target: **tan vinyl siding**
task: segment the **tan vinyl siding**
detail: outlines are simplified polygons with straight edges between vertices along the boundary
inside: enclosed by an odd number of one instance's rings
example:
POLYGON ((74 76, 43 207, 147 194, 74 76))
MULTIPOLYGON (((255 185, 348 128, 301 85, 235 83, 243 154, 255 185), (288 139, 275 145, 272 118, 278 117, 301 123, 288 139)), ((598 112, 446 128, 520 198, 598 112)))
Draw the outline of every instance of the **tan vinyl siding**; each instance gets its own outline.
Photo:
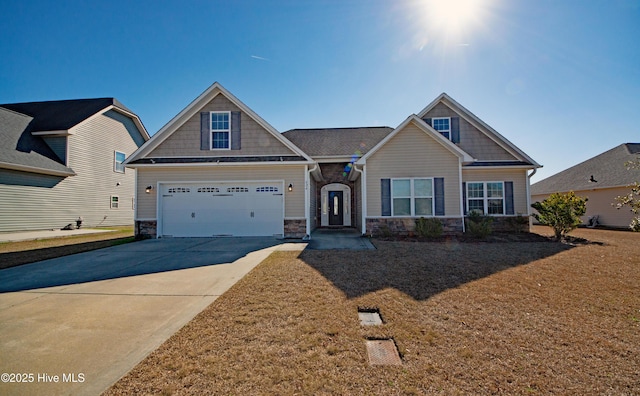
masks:
POLYGON ((381 191, 380 180, 385 178, 438 177, 443 177, 445 185, 445 216, 460 216, 460 202, 459 158, 450 151, 411 123, 406 128, 400 131, 379 150, 368 159, 366 164, 367 174, 367 217, 381 217, 381 191))
POLYGON ((484 182, 513 181, 514 205, 515 214, 525 214, 530 213, 527 204, 527 190, 526 186, 527 180, 527 170, 519 169, 469 169, 463 167, 462 174, 463 182, 468 182, 473 181, 484 182))
MULTIPOLYGON (((590 216, 598 215, 599 224, 604 226, 613 227, 628 228, 634 214, 626 207, 618 210, 615 206, 616 202, 615 199, 617 196, 626 195, 630 192, 630 187, 621 187, 617 188, 609 188, 605 189, 574 191, 577 196, 588 198, 586 205, 586 214, 580 218, 586 225, 590 216)), ((547 198, 550 194, 532 196, 531 202, 542 201, 547 198)))
POLYGON ((304 186, 305 182, 305 165, 258 165, 248 166, 240 165, 238 166, 185 167, 138 168, 138 208, 136 219, 156 219, 157 192, 156 187, 158 182, 197 182, 234 181, 284 180, 285 192, 285 218, 304 218, 305 214, 304 206, 305 198, 304 186), (154 187, 153 192, 149 194, 145 193, 145 188, 150 185, 154 187), (293 184, 293 191, 289 192, 287 188, 289 184, 293 184))
POLYGON ((239 111, 241 110, 223 95, 219 94, 192 117, 183 124, 155 149, 145 157, 173 157, 236 156, 277 155, 293 155, 292 151, 245 113, 241 112, 241 150, 200 150, 200 113, 212 111, 239 111))
POLYGON ((111 118, 101 115, 94 117, 72 129, 73 134, 68 137, 68 166, 75 171, 78 175, 64 178, 4 170, 0 174, 0 231, 10 231, 61 228, 70 223, 75 225, 75 221, 80 215, 84 218, 83 227, 122 225, 133 224, 133 211, 132 204, 134 195, 135 171, 127 168, 124 174, 114 172, 114 149, 129 155, 138 149, 123 124, 111 118), (119 195, 120 209, 110 209, 110 195, 119 195))
POLYGON ((491 139, 454 111, 443 103, 438 103, 433 109, 429 111, 425 117, 459 117, 460 121, 460 141, 458 145, 461 149, 468 153, 475 158, 482 161, 493 160, 517 160, 517 158, 501 147, 491 139))

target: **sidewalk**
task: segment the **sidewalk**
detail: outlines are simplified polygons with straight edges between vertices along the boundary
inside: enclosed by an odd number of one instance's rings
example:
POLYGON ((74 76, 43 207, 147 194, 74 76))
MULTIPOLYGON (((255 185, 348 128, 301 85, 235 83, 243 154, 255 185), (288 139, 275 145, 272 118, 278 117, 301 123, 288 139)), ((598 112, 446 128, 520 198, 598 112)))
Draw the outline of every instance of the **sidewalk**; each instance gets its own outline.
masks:
POLYGON ((92 229, 88 228, 86 229, 80 228, 82 229, 65 230, 55 229, 49 230, 27 231, 0 233, 0 243, 5 242, 12 242, 32 240, 56 238, 70 236, 88 234, 111 232, 115 230, 105 229, 92 229))

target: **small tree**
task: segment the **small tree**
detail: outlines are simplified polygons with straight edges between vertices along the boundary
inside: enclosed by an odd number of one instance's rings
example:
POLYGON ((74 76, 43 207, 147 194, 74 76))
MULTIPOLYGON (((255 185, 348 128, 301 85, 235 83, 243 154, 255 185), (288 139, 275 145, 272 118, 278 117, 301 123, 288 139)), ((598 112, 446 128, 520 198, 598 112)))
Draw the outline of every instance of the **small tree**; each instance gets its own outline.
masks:
POLYGON ((553 228, 556 240, 559 240, 582 223, 580 216, 584 215, 586 211, 586 204, 587 198, 579 197, 572 191, 566 194, 556 193, 551 194, 548 198, 541 202, 536 202, 531 205, 538 213, 533 216, 542 224, 547 225, 553 228))
MULTIPOLYGON (((636 181, 635 183, 631 185, 631 191, 626 195, 616 197, 617 204, 615 204, 617 209, 621 209, 622 207, 629 206, 631 212, 635 214, 630 223, 630 227, 633 231, 640 232, 640 183, 636 181)), ((640 159, 633 161, 629 161, 625 164, 628 170, 635 169, 640 169, 640 159)))

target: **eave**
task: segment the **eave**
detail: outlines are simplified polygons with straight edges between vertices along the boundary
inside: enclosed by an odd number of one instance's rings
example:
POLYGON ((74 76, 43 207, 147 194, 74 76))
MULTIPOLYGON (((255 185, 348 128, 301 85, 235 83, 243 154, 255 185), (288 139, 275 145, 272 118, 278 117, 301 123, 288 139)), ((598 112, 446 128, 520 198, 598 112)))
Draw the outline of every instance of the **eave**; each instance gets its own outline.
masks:
POLYGON ((76 173, 72 171, 70 172, 60 171, 49 169, 29 166, 25 165, 15 164, 4 162, 0 162, 0 168, 27 172, 41 174, 56 176, 67 177, 76 175, 76 173))

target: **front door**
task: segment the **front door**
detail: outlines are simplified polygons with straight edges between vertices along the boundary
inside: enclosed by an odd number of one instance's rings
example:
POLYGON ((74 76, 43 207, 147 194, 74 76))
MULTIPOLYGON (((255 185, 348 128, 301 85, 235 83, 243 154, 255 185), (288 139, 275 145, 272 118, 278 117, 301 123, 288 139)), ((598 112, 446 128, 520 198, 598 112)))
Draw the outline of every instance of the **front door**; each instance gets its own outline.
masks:
POLYGON ((329 225, 343 225, 343 191, 328 191, 329 211, 329 225))

